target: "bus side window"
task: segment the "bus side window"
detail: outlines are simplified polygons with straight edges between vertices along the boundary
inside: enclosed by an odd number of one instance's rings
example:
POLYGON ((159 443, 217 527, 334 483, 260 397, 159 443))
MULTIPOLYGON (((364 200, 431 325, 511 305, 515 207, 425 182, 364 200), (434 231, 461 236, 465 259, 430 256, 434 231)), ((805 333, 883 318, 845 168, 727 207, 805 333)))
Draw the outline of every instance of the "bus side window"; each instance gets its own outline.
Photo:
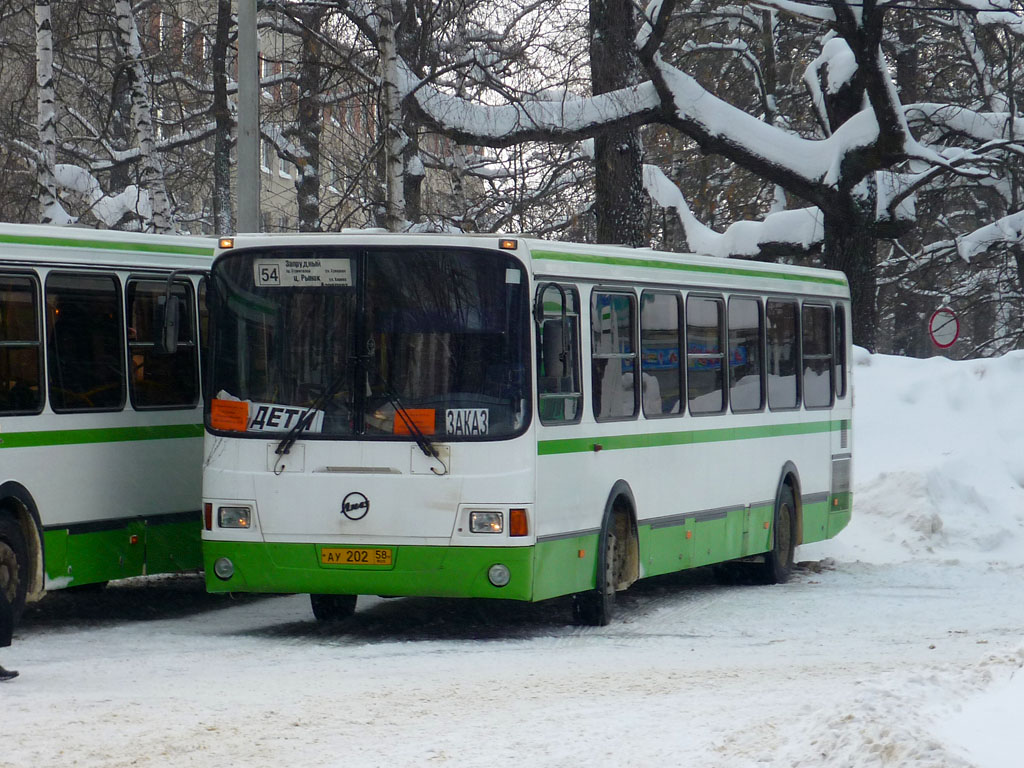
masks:
POLYGON ((689 407, 691 414, 710 414, 724 412, 726 403, 723 342, 725 313, 723 299, 690 295, 686 302, 687 374, 689 407))
POLYGON ((607 293, 595 291, 592 295, 591 308, 593 409, 596 420, 601 421, 636 418, 639 404, 637 375, 639 371, 636 337, 636 297, 630 293, 607 293))
POLYGON ((729 299, 728 307, 729 361, 729 381, 731 409, 735 413, 762 411, 765 402, 763 354, 764 326, 760 300, 734 296, 729 299))
POLYGON ((800 395, 798 378, 799 366, 799 319, 798 306, 796 301, 769 299, 766 304, 766 321, 767 353, 766 366, 768 377, 768 403, 772 410, 798 408, 800 403, 800 395))
POLYGON ((542 318, 537 327, 538 379, 538 395, 540 420, 544 424, 578 423, 582 414, 582 392, 580 384, 579 321, 579 303, 578 292, 574 287, 562 286, 562 291, 550 284, 542 288, 543 294, 537 297, 543 308, 542 318))
POLYGON ((832 315, 830 307, 822 305, 804 304, 802 311, 802 359, 803 365, 802 376, 804 403, 807 408, 827 408, 832 406, 834 393, 832 347, 833 342, 832 315))
POLYGON ((42 346, 40 342, 38 289, 35 279, 27 276, 0 275, 0 414, 28 414, 41 412, 43 401, 43 390, 41 384, 42 358, 42 346))
POLYGON ((125 403, 124 340, 119 284, 114 275, 51 273, 46 281, 46 300, 49 326, 47 340, 50 401, 54 411, 79 411, 120 410, 125 403))
POLYGON ((680 414, 683 410, 682 391, 682 368, 680 351, 682 347, 681 328, 682 301, 680 294, 649 291, 643 291, 641 298, 640 325, 641 329, 642 403, 645 417, 650 418, 680 414))
POLYGON ((847 389, 846 333, 845 307, 837 305, 835 309, 834 344, 835 378, 835 387, 836 397, 840 399, 845 397, 847 389))
POLYGON ((174 283, 169 300, 178 303, 178 349, 172 354, 159 354, 156 349, 159 315, 157 310, 164 300, 167 284, 162 281, 132 279, 128 282, 126 290, 126 315, 128 319, 128 336, 130 375, 129 390, 133 406, 138 409, 193 407, 198 401, 198 365, 193 320, 192 284, 188 282, 174 283))

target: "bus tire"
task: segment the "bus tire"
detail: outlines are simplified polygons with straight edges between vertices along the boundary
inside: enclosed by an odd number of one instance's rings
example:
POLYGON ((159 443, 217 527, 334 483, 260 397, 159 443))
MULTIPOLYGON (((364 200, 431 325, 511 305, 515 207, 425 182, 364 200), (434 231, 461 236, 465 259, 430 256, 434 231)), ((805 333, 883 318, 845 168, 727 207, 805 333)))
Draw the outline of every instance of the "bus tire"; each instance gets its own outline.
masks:
POLYGON ((0 511, 0 586, 12 608, 16 624, 20 618, 25 606, 28 583, 28 551, 22 531, 16 519, 0 511))
POLYGON ((314 594, 310 594, 310 601, 313 614, 316 619, 321 622, 331 622, 344 620, 354 615, 357 601, 357 595, 314 594))
POLYGON ((760 582, 767 584, 776 584, 788 581, 792 573, 794 561, 796 534, 796 507, 794 494, 790 484, 784 484, 781 488, 775 506, 772 533, 772 548, 765 554, 760 574, 760 582))
POLYGON ((604 538, 603 559, 598 561, 603 565, 603 576, 599 577, 597 587, 586 592, 578 593, 573 596, 573 617, 576 624, 590 626, 605 626, 609 624, 614 614, 616 585, 618 580, 616 573, 616 550, 617 541, 613 526, 608 525, 604 538))

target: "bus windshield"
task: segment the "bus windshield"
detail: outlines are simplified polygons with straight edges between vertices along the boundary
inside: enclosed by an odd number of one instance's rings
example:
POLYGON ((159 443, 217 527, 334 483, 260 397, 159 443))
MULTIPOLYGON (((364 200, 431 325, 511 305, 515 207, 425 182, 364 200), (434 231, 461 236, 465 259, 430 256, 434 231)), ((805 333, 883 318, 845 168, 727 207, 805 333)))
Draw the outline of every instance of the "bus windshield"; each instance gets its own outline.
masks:
POLYGON ((256 437, 288 432, 303 419, 303 437, 339 438, 408 439, 418 431, 432 439, 496 439, 520 433, 528 423, 528 299, 526 275, 521 264, 508 254, 470 248, 292 246, 252 249, 224 254, 214 265, 210 292, 212 381, 209 417, 212 429, 228 429, 256 437), (221 412, 237 411, 242 401, 245 422, 220 419, 221 412))

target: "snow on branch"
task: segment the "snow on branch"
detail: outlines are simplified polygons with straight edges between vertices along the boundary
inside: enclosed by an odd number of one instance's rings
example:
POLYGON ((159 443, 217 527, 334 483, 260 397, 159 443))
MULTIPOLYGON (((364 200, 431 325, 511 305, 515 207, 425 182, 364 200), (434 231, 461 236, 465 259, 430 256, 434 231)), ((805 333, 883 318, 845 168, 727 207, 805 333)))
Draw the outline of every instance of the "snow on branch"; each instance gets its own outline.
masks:
POLYGON ((733 224, 722 234, 706 226, 695 217, 678 187, 657 166, 645 165, 643 176, 646 191, 657 204, 664 208, 674 208, 684 229, 689 248, 696 253, 720 257, 759 256, 767 249, 778 250, 809 251, 820 245, 824 239, 823 216, 819 208, 808 208, 771 213, 761 221, 741 221, 733 224))
POLYGON ((505 105, 490 105, 474 102, 443 92, 431 84, 417 77, 403 61, 399 61, 397 80, 402 98, 416 106, 426 119, 460 142, 505 147, 531 140, 564 141, 587 138, 599 130, 649 122, 660 109, 658 94, 650 82, 591 97, 579 97, 568 93, 559 99, 527 100, 505 105))
POLYGON ((997 245, 1024 244, 1024 211, 1018 211, 971 232, 956 239, 957 252, 965 261, 969 261, 974 257, 997 245))

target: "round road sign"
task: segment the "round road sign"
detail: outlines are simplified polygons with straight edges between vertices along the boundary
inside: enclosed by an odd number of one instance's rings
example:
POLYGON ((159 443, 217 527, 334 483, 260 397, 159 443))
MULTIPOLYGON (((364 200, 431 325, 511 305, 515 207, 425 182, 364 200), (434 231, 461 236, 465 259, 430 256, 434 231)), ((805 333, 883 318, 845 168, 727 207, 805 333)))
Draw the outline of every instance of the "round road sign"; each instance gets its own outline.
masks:
POLYGON ((953 345, 958 338, 960 329, 959 322, 953 310, 946 308, 940 308, 932 314, 928 325, 930 337, 935 345, 944 349, 953 345))

